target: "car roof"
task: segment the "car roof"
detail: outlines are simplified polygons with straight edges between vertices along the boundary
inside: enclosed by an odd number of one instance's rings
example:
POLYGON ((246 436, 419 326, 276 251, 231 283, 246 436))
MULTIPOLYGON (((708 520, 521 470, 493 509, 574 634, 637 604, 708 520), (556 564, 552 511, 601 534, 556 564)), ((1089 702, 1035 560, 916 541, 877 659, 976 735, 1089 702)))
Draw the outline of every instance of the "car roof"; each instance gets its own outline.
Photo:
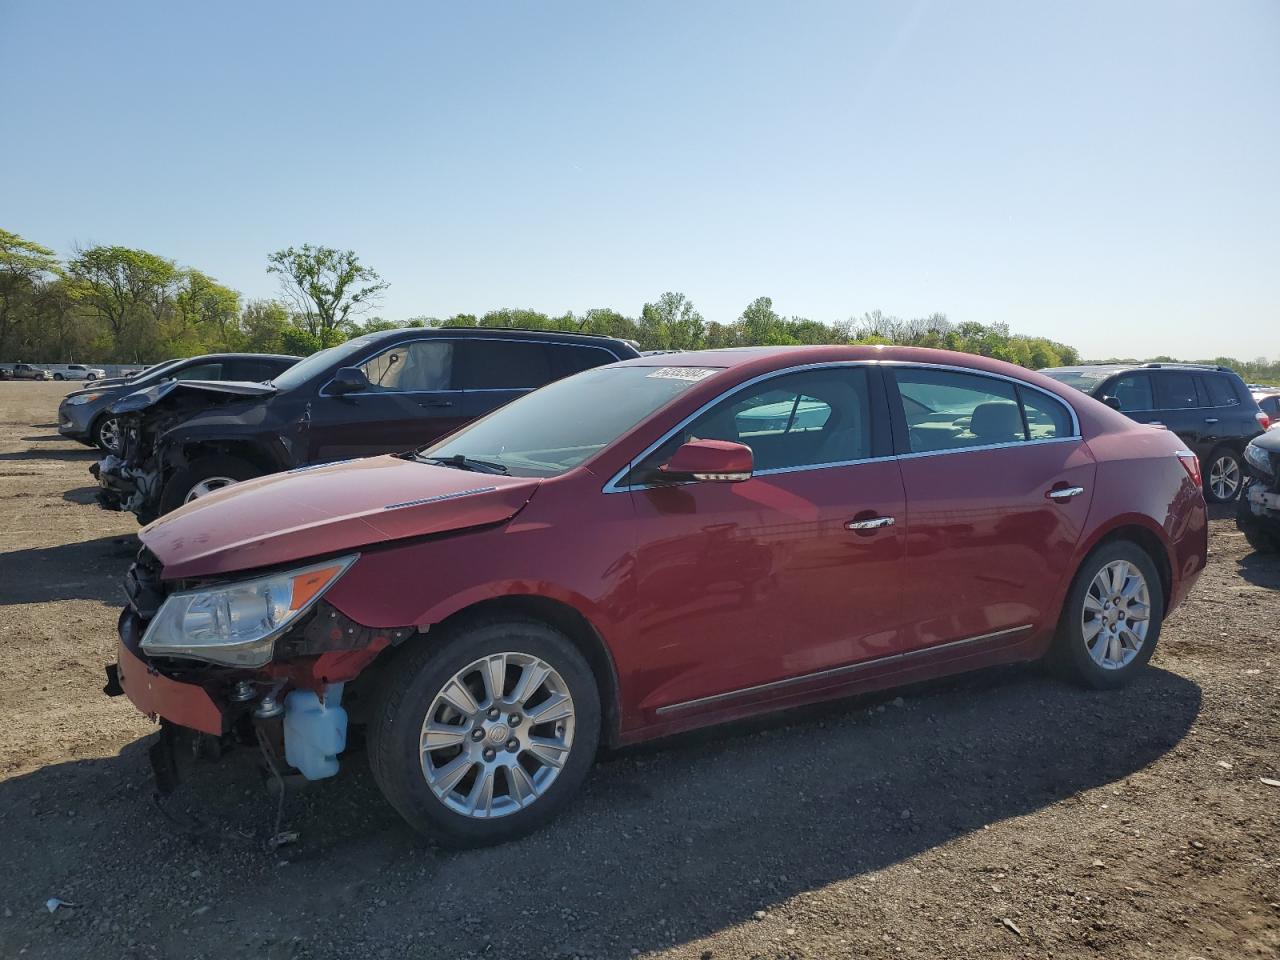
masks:
POLYGON ((521 340, 544 340, 548 342, 575 343, 586 345, 621 344, 632 350, 636 349, 625 339, 607 335, 564 331, 540 330, 512 327, 410 327, 357 335, 351 339, 375 345, 405 338, 440 337, 472 339, 510 339, 512 334, 518 334, 521 340))

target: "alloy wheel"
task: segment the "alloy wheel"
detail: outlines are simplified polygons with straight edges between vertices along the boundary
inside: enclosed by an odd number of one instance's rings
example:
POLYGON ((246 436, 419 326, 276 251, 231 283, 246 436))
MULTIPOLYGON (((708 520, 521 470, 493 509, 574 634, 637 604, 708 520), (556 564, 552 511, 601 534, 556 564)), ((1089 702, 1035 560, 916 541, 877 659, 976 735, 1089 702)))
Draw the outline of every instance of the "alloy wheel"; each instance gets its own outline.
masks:
POLYGON ((111 453, 119 453, 121 448, 121 437, 119 421, 115 417, 105 420, 98 429, 99 442, 111 453))
POLYGON ((1085 645, 1093 661, 1103 669, 1116 670, 1125 667, 1137 657, 1147 638, 1151 616, 1150 593, 1146 579, 1141 571, 1129 561, 1121 559, 1108 563, 1098 571, 1085 594, 1082 615, 1082 628, 1085 645))
POLYGON ((1209 476, 1209 485, 1212 493, 1219 501, 1228 501, 1234 498, 1239 491, 1241 480, 1241 470, 1239 462, 1234 456, 1224 455, 1215 459, 1211 465, 1209 476))
POLYGON ((222 476, 206 478, 192 487, 184 499, 184 503, 189 503, 215 491, 239 482, 233 478, 222 476))
POLYGON ((434 795, 453 812, 475 819, 495 819, 528 807, 547 792, 567 761, 574 742, 575 706, 567 684, 553 666, 532 655, 512 651, 478 659, 456 673, 433 699, 420 731, 421 771, 434 795))

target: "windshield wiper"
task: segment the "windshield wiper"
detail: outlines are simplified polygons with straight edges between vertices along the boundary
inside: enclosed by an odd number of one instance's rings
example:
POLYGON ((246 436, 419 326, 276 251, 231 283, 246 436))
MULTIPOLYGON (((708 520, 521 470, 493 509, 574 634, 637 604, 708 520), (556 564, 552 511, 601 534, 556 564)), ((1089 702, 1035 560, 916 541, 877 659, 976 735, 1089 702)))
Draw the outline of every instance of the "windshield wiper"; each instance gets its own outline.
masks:
POLYGON ((467 457, 461 454, 457 454, 449 457, 430 457, 416 456, 418 460, 443 466, 480 473, 506 475, 510 472, 505 465, 496 462, 467 457))

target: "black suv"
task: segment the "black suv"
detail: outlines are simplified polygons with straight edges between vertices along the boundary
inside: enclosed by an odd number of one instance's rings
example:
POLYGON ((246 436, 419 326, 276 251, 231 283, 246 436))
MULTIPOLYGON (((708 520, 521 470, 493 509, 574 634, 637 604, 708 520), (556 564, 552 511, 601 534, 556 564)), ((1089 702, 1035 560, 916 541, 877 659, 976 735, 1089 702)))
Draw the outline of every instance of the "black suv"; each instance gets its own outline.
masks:
POLYGON ((1164 425, 1198 455, 1201 464, 1205 498, 1212 503, 1235 500, 1243 485, 1243 452, 1249 441, 1263 431, 1268 421, 1239 375, 1227 367, 1190 364, 1150 363, 1135 365, 1092 365, 1046 369, 1039 372, 1088 394, 1121 411, 1138 422, 1164 425))
POLYGON ((611 337, 495 328, 412 328, 365 335, 308 357, 267 383, 171 381, 129 395, 111 406, 121 426, 122 449, 93 466, 100 483, 99 502, 106 509, 131 511, 144 523, 219 488, 253 477, 314 464, 417 448, 546 383, 595 367, 640 355, 631 343, 611 337))

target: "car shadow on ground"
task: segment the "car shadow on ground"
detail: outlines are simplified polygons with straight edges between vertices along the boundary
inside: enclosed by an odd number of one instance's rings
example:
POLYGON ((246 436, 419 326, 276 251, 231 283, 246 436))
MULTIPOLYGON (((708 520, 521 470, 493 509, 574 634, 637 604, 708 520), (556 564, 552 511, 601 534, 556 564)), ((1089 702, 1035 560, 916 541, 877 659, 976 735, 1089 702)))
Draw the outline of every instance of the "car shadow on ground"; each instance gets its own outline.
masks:
POLYGON ((66 491, 62 494, 62 499, 69 502, 84 505, 96 504, 97 500, 97 495, 101 488, 98 486, 85 486, 66 491))
POLYGON ((108 536, 89 541, 0 553, 0 607, 11 604, 44 602, 71 599, 89 599, 124 604, 122 580, 140 546, 135 536, 108 536))
MULTIPOLYGON (((1114 692, 1081 691, 1031 670, 1015 667, 909 689, 904 701, 855 700, 604 757, 565 816, 532 836, 497 848, 450 853, 437 850, 411 832, 380 797, 362 754, 346 755, 340 777, 286 793, 285 823, 301 840, 275 854, 254 852, 274 828, 275 805, 248 763, 203 767, 159 809, 146 803, 144 739, 114 758, 58 764, 0 783, 0 811, 19 842, 13 869, 36 889, 75 900, 78 875, 121 890, 121 903, 199 895, 218 904, 213 914, 183 921, 185 941, 157 941, 157 948, 199 951, 206 942, 219 957, 263 941, 265 903, 270 903, 270 935, 337 956, 372 939, 401 951, 430 944, 439 956, 620 956, 695 941, 803 893, 855 877, 872 884, 877 871, 997 823, 1077 798, 1081 792, 1121 780, 1153 763, 1182 740, 1201 710, 1201 689, 1183 677, 1153 667, 1133 686, 1114 692), (121 794, 71 822, 60 811, 63 796, 104 796, 121 794), (43 854, 61 831, 71 831, 73 855, 43 854), (282 876, 301 896, 277 896, 282 876)), ((116 908, 110 899, 71 918, 87 925, 116 908)), ((1010 865, 973 862, 975 874, 1010 865)))
POLYGON ((35 449, 0 453, 0 461, 58 460, 63 461, 83 461, 86 465, 102 458, 100 451, 84 447, 65 448, 35 449))
POLYGON ((1280 556, 1274 553, 1263 553, 1256 551, 1238 560, 1238 572, 1245 581, 1256 586, 1272 589, 1280 589, 1280 556))

